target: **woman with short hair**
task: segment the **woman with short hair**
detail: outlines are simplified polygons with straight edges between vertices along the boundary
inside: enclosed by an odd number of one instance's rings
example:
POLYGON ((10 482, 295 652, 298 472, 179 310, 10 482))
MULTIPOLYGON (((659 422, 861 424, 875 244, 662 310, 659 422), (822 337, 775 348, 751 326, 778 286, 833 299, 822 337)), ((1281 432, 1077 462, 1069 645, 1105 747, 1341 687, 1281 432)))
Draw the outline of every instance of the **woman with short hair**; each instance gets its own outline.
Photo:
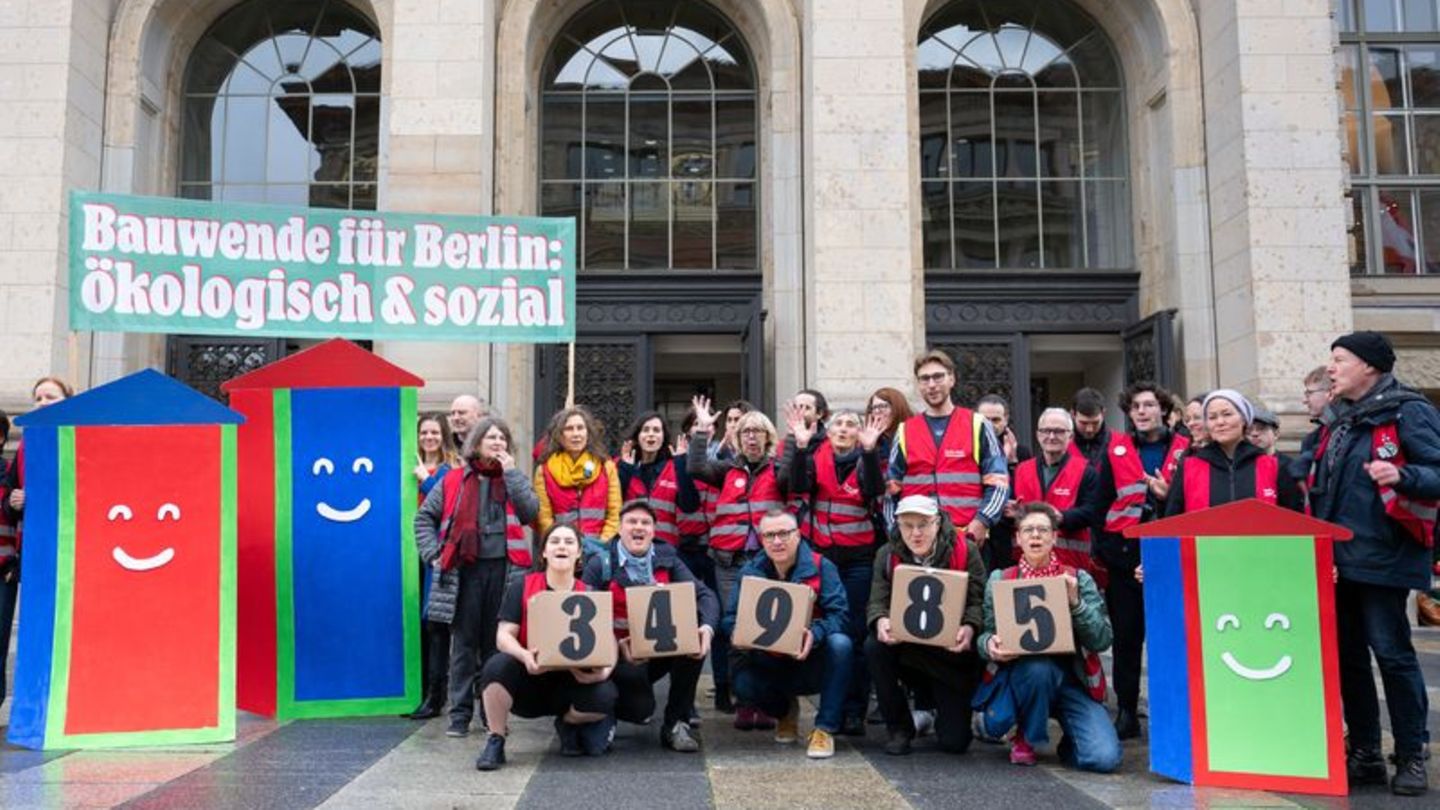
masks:
POLYGON ((1203 447, 1189 449, 1184 455, 1179 469, 1172 479, 1165 506, 1165 515, 1170 516, 1204 509, 1254 497, 1296 511, 1304 511, 1304 500, 1302 492, 1286 466, 1275 456, 1266 453, 1246 438, 1247 430, 1254 419, 1254 407, 1242 394, 1231 389, 1219 389, 1206 395, 1202 403, 1208 441, 1203 447))

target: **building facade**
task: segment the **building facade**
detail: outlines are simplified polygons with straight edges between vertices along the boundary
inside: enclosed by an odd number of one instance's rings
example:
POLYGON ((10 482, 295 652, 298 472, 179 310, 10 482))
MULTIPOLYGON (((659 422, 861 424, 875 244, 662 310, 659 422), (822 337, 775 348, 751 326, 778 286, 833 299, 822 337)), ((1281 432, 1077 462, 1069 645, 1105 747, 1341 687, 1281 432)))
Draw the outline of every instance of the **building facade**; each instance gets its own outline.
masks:
MULTIPOLYGON (((1440 391, 1440 19, 1429 0, 247 0, 4 0, 0 15, 0 288, 4 297, 0 405, 21 409, 32 379, 52 372, 88 387, 144 366, 161 366, 203 388, 296 348, 295 342, 70 332, 67 323, 66 193, 72 189, 414 212, 576 216, 579 233, 577 395, 615 422, 653 404, 677 415, 697 388, 771 405, 801 387, 820 388, 836 403, 859 403, 878 386, 908 387, 909 358, 932 344, 960 359, 967 396, 998 390, 1014 400, 1018 423, 1085 384, 1115 391, 1126 379, 1155 376, 1188 393, 1226 384, 1248 392, 1301 428, 1300 377, 1325 357, 1331 338, 1353 328, 1378 328, 1395 338, 1403 379, 1440 391)), ((426 378, 422 407, 478 391, 527 436, 565 393, 564 347, 378 342, 373 349, 426 378)))

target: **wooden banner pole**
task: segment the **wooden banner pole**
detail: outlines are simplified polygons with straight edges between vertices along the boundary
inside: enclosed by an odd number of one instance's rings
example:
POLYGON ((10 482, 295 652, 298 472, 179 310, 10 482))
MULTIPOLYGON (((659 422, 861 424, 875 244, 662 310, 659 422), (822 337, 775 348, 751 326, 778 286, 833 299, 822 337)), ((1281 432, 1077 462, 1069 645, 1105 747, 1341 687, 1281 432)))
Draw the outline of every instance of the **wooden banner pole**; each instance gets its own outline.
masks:
POLYGON ((574 407, 575 401, 575 371, 576 345, 573 341, 568 344, 568 368, 567 381, 566 408, 574 407))

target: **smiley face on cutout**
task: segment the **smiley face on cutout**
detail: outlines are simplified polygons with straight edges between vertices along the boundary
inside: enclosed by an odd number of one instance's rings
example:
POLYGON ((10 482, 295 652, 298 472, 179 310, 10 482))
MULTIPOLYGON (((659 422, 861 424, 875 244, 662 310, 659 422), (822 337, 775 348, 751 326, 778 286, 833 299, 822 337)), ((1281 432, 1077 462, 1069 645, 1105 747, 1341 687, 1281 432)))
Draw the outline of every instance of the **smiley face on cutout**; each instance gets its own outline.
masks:
MULTIPOLYGON (((1239 677, 1254 681, 1266 681, 1281 677, 1290 670, 1294 660, 1290 654, 1283 654, 1270 665, 1262 668, 1255 668, 1240 662, 1230 650, 1221 650, 1221 659, 1228 669, 1239 677)), ((1284 633, 1290 630, 1290 618, 1283 613, 1273 612, 1264 619, 1264 632, 1273 632, 1284 633)), ((1217 633, 1224 634, 1228 631, 1236 632, 1241 631, 1241 620, 1235 613, 1227 613, 1218 617, 1215 627, 1217 633)))
MULTIPOLYGON (((315 504, 316 512, 323 518, 336 523, 351 523, 362 519, 371 509, 371 499, 364 497, 357 502, 345 508, 339 508, 323 500, 317 500, 315 504)), ((350 463, 350 474, 357 476, 371 476, 374 471, 374 462, 366 456, 357 456, 350 463)), ((328 457, 318 457, 312 463, 311 472, 315 477, 336 475, 335 463, 328 457)))
MULTIPOLYGON (((112 546, 112 558, 123 569, 134 572, 143 572, 158 569, 171 562, 175 556, 174 546, 167 546, 149 557, 135 557, 120 544, 112 546)), ((111 506, 107 512, 107 520, 112 523, 128 524, 135 520, 134 510, 128 504, 118 503, 111 506)), ((180 507, 176 503, 167 502, 159 505, 155 515, 155 523, 157 528, 167 521, 179 522, 181 515, 180 507)))

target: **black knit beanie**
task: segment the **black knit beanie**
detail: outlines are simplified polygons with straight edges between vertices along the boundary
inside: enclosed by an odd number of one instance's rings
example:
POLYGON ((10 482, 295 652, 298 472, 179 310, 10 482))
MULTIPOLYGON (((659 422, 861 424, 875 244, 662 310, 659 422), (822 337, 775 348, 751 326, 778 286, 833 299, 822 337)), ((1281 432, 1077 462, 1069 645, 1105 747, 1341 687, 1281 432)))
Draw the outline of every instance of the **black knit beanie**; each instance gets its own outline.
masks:
POLYGON ((1388 339, 1380 333, 1372 331, 1360 331, 1338 337, 1331 345, 1332 350, 1337 347, 1345 348, 1362 360, 1382 373, 1392 372, 1395 362, 1395 353, 1388 339))

